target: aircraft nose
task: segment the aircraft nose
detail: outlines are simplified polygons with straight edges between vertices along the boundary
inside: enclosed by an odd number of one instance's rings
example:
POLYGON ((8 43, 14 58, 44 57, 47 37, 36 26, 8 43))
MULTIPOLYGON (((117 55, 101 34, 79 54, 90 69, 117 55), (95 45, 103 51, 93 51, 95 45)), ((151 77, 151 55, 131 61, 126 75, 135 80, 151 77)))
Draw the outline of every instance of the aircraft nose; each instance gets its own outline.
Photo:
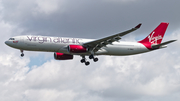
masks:
POLYGON ((5 41, 6 46, 7 45, 7 41, 5 41))
POLYGON ((5 41, 5 44, 8 45, 9 45, 9 41, 5 41))

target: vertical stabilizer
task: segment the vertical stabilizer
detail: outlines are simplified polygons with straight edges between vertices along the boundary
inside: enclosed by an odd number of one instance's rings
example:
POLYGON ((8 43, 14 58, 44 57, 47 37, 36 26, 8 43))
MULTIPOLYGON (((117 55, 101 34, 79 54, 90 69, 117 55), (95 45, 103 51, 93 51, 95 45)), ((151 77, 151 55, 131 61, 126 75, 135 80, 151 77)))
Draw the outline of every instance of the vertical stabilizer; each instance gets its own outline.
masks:
POLYGON ((155 29, 144 39, 138 42, 144 44, 144 43, 148 44, 146 43, 153 44, 160 44, 163 38, 169 23, 164 22, 160 23, 160 25, 155 29))

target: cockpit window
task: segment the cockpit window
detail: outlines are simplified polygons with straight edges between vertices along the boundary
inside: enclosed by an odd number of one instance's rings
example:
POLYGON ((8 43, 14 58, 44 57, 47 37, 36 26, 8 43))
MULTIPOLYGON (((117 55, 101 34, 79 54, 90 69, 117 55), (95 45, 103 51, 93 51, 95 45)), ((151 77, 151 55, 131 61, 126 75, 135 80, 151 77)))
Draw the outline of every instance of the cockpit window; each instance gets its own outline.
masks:
POLYGON ((8 40, 15 40, 15 38, 11 38, 8 40))

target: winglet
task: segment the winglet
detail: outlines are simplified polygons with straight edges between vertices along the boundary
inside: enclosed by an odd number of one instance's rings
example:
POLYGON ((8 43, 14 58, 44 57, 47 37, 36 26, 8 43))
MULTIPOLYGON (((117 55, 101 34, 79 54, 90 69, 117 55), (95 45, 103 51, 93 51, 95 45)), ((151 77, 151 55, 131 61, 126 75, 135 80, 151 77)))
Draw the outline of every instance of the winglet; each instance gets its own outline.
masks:
POLYGON ((141 23, 139 24, 135 27, 136 29, 140 28, 142 24, 141 23))

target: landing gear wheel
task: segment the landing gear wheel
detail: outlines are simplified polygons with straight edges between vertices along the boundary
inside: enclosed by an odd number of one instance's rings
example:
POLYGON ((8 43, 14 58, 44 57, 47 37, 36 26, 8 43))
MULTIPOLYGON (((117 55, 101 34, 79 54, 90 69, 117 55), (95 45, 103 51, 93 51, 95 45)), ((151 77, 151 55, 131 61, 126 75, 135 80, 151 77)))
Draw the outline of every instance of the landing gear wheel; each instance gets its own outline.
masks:
POLYGON ((98 61, 98 58, 95 58, 93 59, 95 63, 96 62, 98 61))
POLYGON ((91 54, 89 57, 89 59, 93 59, 95 57, 91 54))
POLYGON ((98 58, 95 58, 93 54, 91 54, 90 56, 89 54, 89 59, 93 59, 94 62, 97 62, 98 60, 98 58))
POLYGON ((25 54, 21 54, 21 57, 25 56, 23 55, 25 54))
POLYGON ((85 61, 85 59, 81 59, 81 63, 84 63, 85 61))
POLYGON ((87 66, 91 63, 88 61, 84 63, 86 64, 85 65, 87 66))

